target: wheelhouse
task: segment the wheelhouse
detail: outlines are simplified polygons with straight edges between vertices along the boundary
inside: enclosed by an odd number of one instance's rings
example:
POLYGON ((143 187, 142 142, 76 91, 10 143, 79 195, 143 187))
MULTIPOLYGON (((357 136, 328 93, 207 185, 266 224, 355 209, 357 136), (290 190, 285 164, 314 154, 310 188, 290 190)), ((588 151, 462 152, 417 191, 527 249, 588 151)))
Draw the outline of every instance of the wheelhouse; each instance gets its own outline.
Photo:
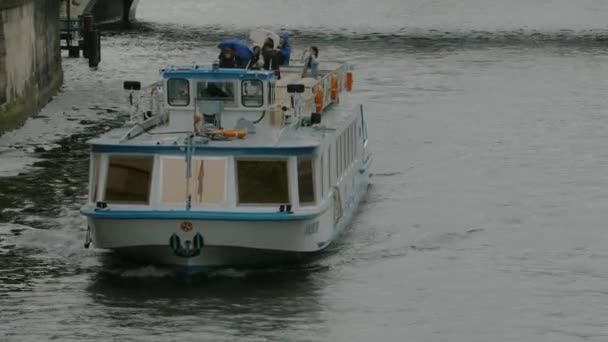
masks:
POLYGON ((240 69, 221 69, 210 67, 197 66, 189 68, 162 69, 162 88, 166 89, 163 100, 169 116, 169 127, 174 130, 187 130, 192 128, 193 122, 193 116, 199 116, 208 123, 215 123, 218 127, 235 127, 240 119, 256 121, 274 104, 276 81, 273 71, 256 71, 240 69))

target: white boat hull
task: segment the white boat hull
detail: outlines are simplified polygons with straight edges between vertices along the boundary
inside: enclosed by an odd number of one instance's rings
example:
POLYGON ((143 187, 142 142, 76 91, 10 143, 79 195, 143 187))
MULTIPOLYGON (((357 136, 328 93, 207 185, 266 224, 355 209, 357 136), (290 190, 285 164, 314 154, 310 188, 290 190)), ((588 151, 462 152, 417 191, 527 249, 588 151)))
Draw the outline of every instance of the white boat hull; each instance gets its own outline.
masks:
POLYGON ((327 199, 329 204, 317 215, 303 220, 283 220, 261 221, 164 219, 101 219, 89 216, 88 220, 92 243, 98 248, 111 250, 128 260, 144 264, 174 266, 188 271, 207 270, 225 267, 248 267, 297 261, 306 256, 325 249, 338 238, 351 221, 356 209, 366 193, 369 184, 367 170, 354 174, 352 185, 342 198, 340 204, 334 202, 329 195, 327 199), (342 205, 342 216, 336 221, 334 215, 335 205, 342 205))

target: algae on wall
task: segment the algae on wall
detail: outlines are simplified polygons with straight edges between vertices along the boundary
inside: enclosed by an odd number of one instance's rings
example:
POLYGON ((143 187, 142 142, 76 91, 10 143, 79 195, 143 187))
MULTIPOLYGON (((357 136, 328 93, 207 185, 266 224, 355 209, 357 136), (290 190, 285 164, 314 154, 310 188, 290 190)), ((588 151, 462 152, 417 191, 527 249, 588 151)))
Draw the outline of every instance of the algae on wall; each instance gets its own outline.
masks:
POLYGON ((36 112, 47 103, 60 87, 63 77, 61 66, 61 54, 59 38, 59 14, 60 0, 8 0, 4 0, 0 6, 0 133, 18 126, 23 123, 28 116, 36 112))

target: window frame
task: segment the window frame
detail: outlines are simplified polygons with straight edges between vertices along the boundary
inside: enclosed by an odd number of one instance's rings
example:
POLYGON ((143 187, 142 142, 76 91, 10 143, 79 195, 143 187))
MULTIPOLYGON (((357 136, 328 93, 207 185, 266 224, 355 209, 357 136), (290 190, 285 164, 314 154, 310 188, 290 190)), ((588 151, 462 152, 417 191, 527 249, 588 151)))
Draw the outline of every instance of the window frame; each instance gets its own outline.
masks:
POLYGON ((326 161, 325 163, 326 154, 322 152, 319 158, 319 163, 320 163, 319 167, 320 171, 320 197, 323 198, 325 194, 325 189, 326 177, 325 173, 326 161))
POLYGON ((235 202, 237 207, 273 207, 292 203, 292 191, 291 186, 292 176, 292 172, 290 164, 290 158, 286 156, 270 157, 263 157, 248 156, 244 157, 234 157, 233 168, 234 188, 235 202), (284 162, 286 173, 286 187, 287 193, 285 202, 242 202, 240 196, 239 169, 239 161, 260 162, 284 162))
POLYGON ((297 178, 298 200, 300 206, 315 206, 317 203, 317 192, 316 185, 317 181, 315 173, 316 173, 315 160, 314 156, 298 156, 296 159, 296 174, 297 178), (310 174, 311 178, 312 200, 310 201, 302 201, 302 194, 300 186, 300 162, 306 162, 310 163, 310 174))
POLYGON ((196 83, 195 94, 195 101, 219 101, 223 103, 223 106, 229 108, 238 107, 238 90, 237 81, 233 80, 226 80, 204 79, 197 79, 195 85, 196 83), (228 83, 232 84, 233 88, 233 96, 231 101, 226 101, 222 98, 204 97, 199 97, 199 88, 202 83, 208 84, 209 83, 228 83))
POLYGON ((241 105, 246 108, 259 108, 264 107, 265 101, 264 87, 264 83, 262 80, 252 79, 246 79, 241 81, 241 105), (245 102, 245 95, 244 86, 246 82, 256 82, 262 85, 261 86, 260 88, 262 93, 260 97, 261 101, 260 105, 252 106, 254 105, 246 105, 245 102))
POLYGON ((191 97, 191 92, 192 92, 190 80, 185 78, 171 78, 167 80, 167 104, 172 107, 186 107, 190 105, 192 100, 191 97), (188 88, 188 100, 186 104, 176 104, 172 103, 171 91, 170 90, 171 85, 172 81, 185 81, 188 85, 187 90, 188 88))
POLYGON ((101 188, 98 191, 97 197, 103 202, 113 206, 151 206, 153 202, 154 191, 154 187, 153 185, 157 170, 156 159, 155 155, 139 154, 104 154, 101 160, 101 166, 100 175, 104 176, 100 181, 97 186, 101 188), (108 201, 107 197, 108 183, 111 167, 111 161, 113 157, 126 158, 136 158, 143 159, 148 158, 152 161, 149 179, 147 198, 146 202, 116 201, 108 201))
POLYGON ((96 153, 90 153, 89 170, 89 203, 96 203, 99 192, 99 187, 101 182, 102 166, 101 168, 102 163, 102 159, 100 154, 96 153))
MULTIPOLYGON (((192 200, 191 204, 193 208, 223 207, 229 202, 228 183, 230 159, 228 157, 218 156, 193 156, 191 161, 224 160, 223 193, 223 200, 218 202, 196 202, 192 200)), ((182 157, 171 155, 163 155, 159 157, 159 163, 160 175, 158 183, 159 184, 158 188, 159 196, 158 202, 160 206, 169 207, 183 206, 186 202, 186 198, 182 201, 175 202, 169 201, 165 201, 165 162, 171 160, 178 160, 182 161, 186 164, 184 158, 182 157)), ((190 190, 192 191, 195 185, 191 181, 190 190)), ((192 173, 191 180, 195 178, 194 173, 192 173)), ((183 172, 186 172, 185 164, 183 172)), ((186 181, 184 175, 184 182, 186 181)))

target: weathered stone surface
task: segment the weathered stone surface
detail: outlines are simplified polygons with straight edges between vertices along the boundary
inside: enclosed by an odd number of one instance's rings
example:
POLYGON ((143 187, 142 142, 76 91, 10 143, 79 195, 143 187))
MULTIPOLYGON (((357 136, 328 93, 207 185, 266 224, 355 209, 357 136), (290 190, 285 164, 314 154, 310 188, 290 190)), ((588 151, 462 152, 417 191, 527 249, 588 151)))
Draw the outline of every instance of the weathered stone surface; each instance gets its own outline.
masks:
POLYGON ((63 78, 59 37, 59 0, 3 0, 0 4, 0 133, 18 126, 30 115, 36 112, 49 101, 61 85, 63 78))

